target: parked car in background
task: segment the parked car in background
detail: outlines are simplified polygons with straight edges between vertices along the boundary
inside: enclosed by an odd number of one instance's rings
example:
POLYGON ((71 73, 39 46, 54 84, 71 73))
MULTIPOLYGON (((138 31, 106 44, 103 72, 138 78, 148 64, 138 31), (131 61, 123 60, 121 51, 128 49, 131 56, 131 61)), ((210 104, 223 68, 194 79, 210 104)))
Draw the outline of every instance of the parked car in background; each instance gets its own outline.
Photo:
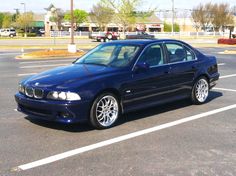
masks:
POLYGON ((4 28, 0 30, 0 36, 5 37, 11 37, 11 38, 16 36, 16 30, 12 28, 4 28))
POLYGON ((151 35, 147 33, 142 31, 138 31, 137 34, 132 35, 134 34, 130 35, 126 35, 126 39, 153 39, 156 37, 153 35, 151 35))
POLYGON ((236 38, 236 31, 233 31, 232 34, 232 38, 236 38))
POLYGON ((99 42, 106 42, 112 40, 118 40, 120 36, 118 32, 92 32, 89 34, 89 38, 92 39, 93 39, 99 42))
POLYGON ((40 36, 44 36, 45 34, 45 29, 39 29, 39 32, 40 36))
POLYGON ((101 129, 112 127, 123 113, 138 110, 181 99, 191 99, 194 104, 202 104, 206 102, 211 88, 215 86, 219 76, 216 58, 213 56, 206 56, 196 49, 181 41, 175 40, 121 40, 101 44, 74 62, 70 65, 56 68, 33 76, 23 80, 19 84, 19 92, 14 96, 18 105, 18 110, 34 118, 65 123, 71 123, 87 121, 94 127, 101 129))

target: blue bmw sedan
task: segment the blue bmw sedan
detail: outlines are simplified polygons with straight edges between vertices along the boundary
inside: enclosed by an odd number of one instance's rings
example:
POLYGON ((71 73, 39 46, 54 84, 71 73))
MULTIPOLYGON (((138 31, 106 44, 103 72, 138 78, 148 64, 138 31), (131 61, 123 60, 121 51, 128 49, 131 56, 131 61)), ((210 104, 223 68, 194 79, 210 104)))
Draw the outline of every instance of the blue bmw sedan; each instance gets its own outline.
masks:
POLYGON ((217 63, 215 56, 207 56, 203 54, 196 49, 181 41, 175 40, 150 40, 129 40, 117 41, 101 44, 78 59, 70 65, 56 68, 33 76, 24 80, 19 83, 19 92, 15 95, 15 99, 18 105, 18 111, 22 112, 33 118, 37 118, 52 121, 67 123, 71 123, 87 121, 94 127, 100 129, 108 128, 113 126, 122 114, 127 112, 185 98, 190 98, 194 104, 200 104, 205 103, 208 97, 209 91, 216 83, 219 78, 217 63))

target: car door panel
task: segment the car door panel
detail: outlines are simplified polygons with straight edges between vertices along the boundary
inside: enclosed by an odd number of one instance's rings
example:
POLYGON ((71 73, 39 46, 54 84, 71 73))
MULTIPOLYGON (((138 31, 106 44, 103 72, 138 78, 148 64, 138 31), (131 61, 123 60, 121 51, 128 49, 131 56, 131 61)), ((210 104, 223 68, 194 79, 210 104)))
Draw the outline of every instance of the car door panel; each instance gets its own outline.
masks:
MULTIPOLYGON (((168 83, 169 74, 170 72, 169 67, 170 69, 169 65, 165 64, 164 52, 163 51, 161 57, 163 58, 157 62, 153 57, 157 56, 155 54, 152 56, 153 53, 147 54, 149 58, 144 59, 147 63, 155 65, 147 69, 147 70, 139 72, 133 72, 132 79, 132 81, 131 81, 125 85, 126 89, 123 102, 127 110, 127 108, 136 107, 141 104, 145 106, 145 105, 152 104, 152 103, 157 101, 161 101, 161 96, 168 93, 171 89, 168 83)), ((155 49, 156 51, 158 50, 153 48, 156 46, 154 46, 151 51, 153 52, 155 49)), ((160 48, 160 43, 159 46, 160 48)))
POLYGON ((168 55, 168 61, 170 65, 170 78, 169 82, 172 86, 173 90, 175 90, 176 94, 176 95, 181 94, 186 95, 190 95, 192 88, 193 81, 195 77, 195 74, 197 70, 195 57, 194 56, 191 51, 181 44, 175 43, 165 43, 168 55))

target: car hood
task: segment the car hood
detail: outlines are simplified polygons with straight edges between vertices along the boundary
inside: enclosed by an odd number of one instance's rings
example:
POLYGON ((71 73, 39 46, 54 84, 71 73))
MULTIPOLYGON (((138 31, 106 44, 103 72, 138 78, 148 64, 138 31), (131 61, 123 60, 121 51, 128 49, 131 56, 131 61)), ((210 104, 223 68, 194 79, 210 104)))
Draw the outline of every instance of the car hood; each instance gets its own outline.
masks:
POLYGON ((28 85, 40 87, 50 88, 54 87, 67 85, 75 82, 82 83, 82 81, 87 80, 90 78, 88 77, 98 76, 104 74, 110 73, 118 69, 116 68, 110 67, 97 65, 79 64, 72 64, 72 65, 60 67, 35 75, 25 80, 24 83, 28 85))

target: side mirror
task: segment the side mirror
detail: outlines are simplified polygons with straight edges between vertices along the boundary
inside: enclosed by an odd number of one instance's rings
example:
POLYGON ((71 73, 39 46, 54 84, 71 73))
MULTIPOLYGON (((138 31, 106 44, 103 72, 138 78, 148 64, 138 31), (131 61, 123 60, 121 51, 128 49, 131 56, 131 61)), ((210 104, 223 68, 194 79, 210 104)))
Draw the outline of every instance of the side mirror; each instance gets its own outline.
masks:
POLYGON ((134 68, 134 72, 138 73, 142 72, 146 72, 150 67, 150 65, 145 62, 139 62, 141 63, 137 63, 134 68))

